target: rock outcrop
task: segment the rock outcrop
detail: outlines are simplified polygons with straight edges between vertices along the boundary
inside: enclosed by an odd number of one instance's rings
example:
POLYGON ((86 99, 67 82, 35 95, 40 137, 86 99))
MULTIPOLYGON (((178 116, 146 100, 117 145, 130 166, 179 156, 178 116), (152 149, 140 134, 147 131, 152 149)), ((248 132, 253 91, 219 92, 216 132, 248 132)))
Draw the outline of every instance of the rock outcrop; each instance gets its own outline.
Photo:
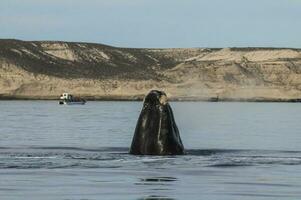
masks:
POLYGON ((232 48, 218 49, 202 48, 180 49, 147 49, 119 48, 98 44, 65 42, 39 41, 0 40, 0 98, 50 99, 57 99, 60 94, 66 91, 90 99, 139 99, 151 89, 164 90, 171 99, 188 100, 238 100, 261 101, 298 101, 301 97, 301 49, 261 48, 232 48))

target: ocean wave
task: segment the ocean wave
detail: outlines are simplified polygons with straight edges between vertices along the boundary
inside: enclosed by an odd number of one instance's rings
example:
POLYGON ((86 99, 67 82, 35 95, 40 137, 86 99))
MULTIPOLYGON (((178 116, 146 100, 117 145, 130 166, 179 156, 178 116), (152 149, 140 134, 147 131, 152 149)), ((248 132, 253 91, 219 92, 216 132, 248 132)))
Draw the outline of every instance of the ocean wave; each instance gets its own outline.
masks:
POLYGON ((25 148, 7 148, 0 150, 0 169, 4 169, 13 168, 18 169, 41 168, 112 168, 145 166, 149 167, 166 168, 176 167, 185 168, 185 166, 202 167, 218 167, 222 168, 229 167, 246 167, 260 165, 301 165, 301 159, 300 152, 296 151, 264 150, 210 149, 187 149, 185 155, 173 156, 137 156, 128 154, 128 148, 120 147, 86 148, 72 147, 29 147, 25 148))

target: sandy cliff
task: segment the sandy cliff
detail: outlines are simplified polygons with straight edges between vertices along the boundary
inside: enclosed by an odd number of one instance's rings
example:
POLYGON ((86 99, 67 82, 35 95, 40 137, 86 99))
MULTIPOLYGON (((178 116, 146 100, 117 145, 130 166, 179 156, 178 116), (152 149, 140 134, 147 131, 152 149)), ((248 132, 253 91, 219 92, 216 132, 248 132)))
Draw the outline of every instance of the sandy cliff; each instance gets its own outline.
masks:
POLYGON ((94 99, 135 99, 140 98, 151 89, 164 89, 170 97, 175 99, 202 100, 214 99, 225 100, 264 100, 281 101, 301 99, 301 50, 295 49, 249 48, 237 48, 215 49, 202 48, 184 49, 140 49, 118 48, 99 44, 58 42, 28 42, 16 40, 0 40, 0 97, 5 98, 55 99, 63 92, 67 91, 74 94, 94 99))

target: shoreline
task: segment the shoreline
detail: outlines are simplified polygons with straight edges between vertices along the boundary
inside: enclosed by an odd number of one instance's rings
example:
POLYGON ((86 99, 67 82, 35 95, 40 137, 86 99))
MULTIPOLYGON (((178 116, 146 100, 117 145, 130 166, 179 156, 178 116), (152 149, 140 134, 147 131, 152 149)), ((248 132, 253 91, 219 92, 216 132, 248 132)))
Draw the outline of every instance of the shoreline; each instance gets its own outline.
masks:
MULTIPOLYGON (((171 97, 170 96, 169 101, 178 102, 264 102, 262 103, 267 102, 267 103, 272 102, 295 103, 299 103, 301 102, 301 98, 286 99, 276 98, 255 97, 253 98, 232 98, 224 97, 226 98, 206 97, 171 97)), ((88 101, 143 101, 144 95, 138 96, 85 96, 77 95, 82 98, 83 98, 88 101)), ((15 100, 23 100, 34 101, 39 100, 52 101, 56 100, 59 101, 59 98, 55 96, 26 96, 6 95, 0 95, 0 101, 15 100)))

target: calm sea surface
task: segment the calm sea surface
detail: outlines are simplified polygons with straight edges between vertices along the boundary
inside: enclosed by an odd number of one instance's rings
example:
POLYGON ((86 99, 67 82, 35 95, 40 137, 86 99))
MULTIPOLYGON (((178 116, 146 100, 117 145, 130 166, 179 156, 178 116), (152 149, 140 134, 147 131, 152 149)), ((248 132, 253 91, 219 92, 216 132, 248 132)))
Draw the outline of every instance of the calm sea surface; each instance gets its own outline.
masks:
POLYGON ((285 103, 233 103, 171 102, 187 155, 162 157, 156 156, 135 156, 127 154, 142 104, 141 102, 89 102, 83 106, 61 106, 55 101, 0 101, 0 200, 88 200, 111 199, 117 200, 148 199, 178 199, 191 200, 196 199, 213 200, 286 199, 301 199, 301 104, 285 103))

